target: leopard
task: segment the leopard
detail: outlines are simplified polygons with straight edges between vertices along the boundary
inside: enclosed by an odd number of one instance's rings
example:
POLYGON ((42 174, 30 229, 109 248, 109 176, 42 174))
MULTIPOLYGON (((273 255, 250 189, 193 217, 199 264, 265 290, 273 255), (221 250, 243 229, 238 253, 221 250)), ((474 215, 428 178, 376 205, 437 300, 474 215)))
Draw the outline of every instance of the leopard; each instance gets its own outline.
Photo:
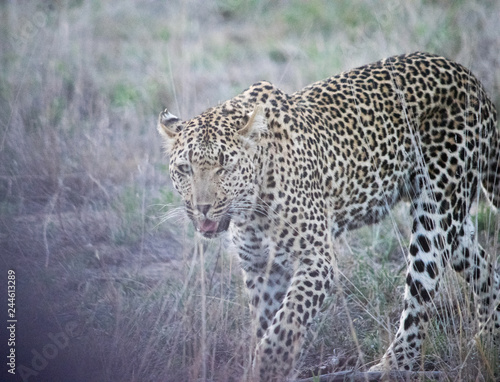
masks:
POLYGON ((408 204, 411 235, 405 253, 407 266, 402 307, 398 329, 384 355, 370 370, 390 370, 417 371, 422 369, 422 347, 428 323, 433 316, 433 302, 444 274, 452 269, 462 276, 475 298, 479 333, 498 334, 500 326, 500 277, 495 254, 488 254, 479 243, 471 208, 483 193, 494 211, 500 206, 500 144, 495 107, 479 80, 465 66, 435 54, 417 52, 385 58, 314 83, 289 95, 267 81, 257 82, 241 93, 191 119, 182 120, 166 109, 160 113, 157 127, 167 156, 171 180, 198 235, 209 240, 225 236, 239 259, 249 300, 255 343, 249 381, 278 381, 293 378, 307 337, 338 282, 335 240, 348 231, 379 222, 401 200, 408 204))

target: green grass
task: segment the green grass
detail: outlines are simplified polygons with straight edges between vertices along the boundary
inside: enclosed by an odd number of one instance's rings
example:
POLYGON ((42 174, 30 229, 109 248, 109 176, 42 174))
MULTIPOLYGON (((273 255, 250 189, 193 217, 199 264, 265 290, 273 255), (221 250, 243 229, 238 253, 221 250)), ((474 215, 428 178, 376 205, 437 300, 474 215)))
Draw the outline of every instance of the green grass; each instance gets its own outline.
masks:
POLYGON ((480 203, 476 215, 473 215, 472 219, 477 225, 477 229, 492 240, 499 240, 500 238, 498 228, 497 217, 496 213, 492 207, 485 203, 480 203))
MULTIPOLYGON (((497 19, 500 3, 492 1, 386 1, 290 1, 284 2, 223 0, 212 2, 170 1, 166 4, 140 0, 116 3, 94 0, 44 3, 4 2, 0 4, 0 255, 2 262, 19 270, 21 319, 26 328, 26 338, 17 349, 22 359, 30 360, 31 349, 43 349, 48 332, 56 332, 67 322, 77 322, 79 335, 39 376, 41 380, 99 380, 118 381, 199 380, 202 376, 219 381, 237 380, 248 366, 252 349, 246 295, 237 262, 221 241, 206 248, 203 264, 193 248, 197 241, 193 229, 177 209, 182 203, 169 181, 167 162, 156 129, 157 114, 165 107, 185 119, 234 95, 258 80, 267 79, 289 93, 317 80, 389 55, 419 50, 441 53, 472 67, 498 105, 500 100, 500 82, 495 68, 500 50, 497 19)), ((380 224, 350 234, 336 243, 342 275, 341 284, 316 324, 318 335, 309 339, 309 351, 302 366, 306 370, 335 359, 335 370, 350 369, 376 360, 384 351, 397 326, 404 280, 404 254, 409 238, 408 206, 402 205, 380 224)), ((444 283, 425 348, 431 362, 454 378, 458 371, 463 380, 488 380, 488 361, 471 343, 475 333, 470 297, 461 281, 452 276, 444 283)), ((481 203, 476 214, 480 240, 491 253, 498 253, 498 216, 481 203)))

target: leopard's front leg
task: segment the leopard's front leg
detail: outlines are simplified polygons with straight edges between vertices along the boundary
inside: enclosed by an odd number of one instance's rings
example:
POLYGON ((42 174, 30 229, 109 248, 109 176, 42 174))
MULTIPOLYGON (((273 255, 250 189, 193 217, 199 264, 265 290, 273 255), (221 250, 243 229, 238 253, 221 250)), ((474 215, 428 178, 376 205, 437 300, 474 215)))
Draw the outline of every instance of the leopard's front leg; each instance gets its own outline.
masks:
POLYGON ((293 374, 293 369, 298 358, 303 344, 306 332, 312 321, 319 311, 333 283, 332 259, 328 247, 304 252, 299 259, 291 281, 283 300, 270 325, 266 330, 256 349, 253 370, 254 380, 267 381, 282 381, 293 374))

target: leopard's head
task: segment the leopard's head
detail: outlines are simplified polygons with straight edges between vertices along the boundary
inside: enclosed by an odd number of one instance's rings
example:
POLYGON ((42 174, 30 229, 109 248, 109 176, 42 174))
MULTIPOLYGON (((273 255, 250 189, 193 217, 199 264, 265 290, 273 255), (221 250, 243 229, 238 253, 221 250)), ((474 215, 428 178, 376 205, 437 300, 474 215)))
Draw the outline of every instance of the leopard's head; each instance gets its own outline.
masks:
POLYGON ((163 138, 165 149, 170 158, 169 165, 170 175, 175 188, 183 198, 187 214, 192 221, 197 231, 207 238, 214 238, 228 229, 231 220, 242 219, 246 213, 254 208, 258 193, 258 170, 256 160, 262 148, 261 143, 263 134, 267 131, 267 122, 262 105, 255 107, 251 111, 229 102, 211 109, 188 121, 182 121, 166 110, 159 114, 158 130, 163 138))

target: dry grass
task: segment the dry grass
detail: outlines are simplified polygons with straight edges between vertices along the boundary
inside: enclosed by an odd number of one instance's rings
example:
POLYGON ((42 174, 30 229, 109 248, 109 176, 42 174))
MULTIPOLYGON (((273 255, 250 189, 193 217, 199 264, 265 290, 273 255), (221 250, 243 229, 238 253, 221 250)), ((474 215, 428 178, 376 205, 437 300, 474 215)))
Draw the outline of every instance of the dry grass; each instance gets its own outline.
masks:
MULTIPOLYGON (((0 3, 0 254, 5 267, 16 269, 18 284, 18 364, 32 368, 37 374, 27 380, 192 381, 202 378, 221 381, 238 381, 248 366, 251 350, 247 304, 236 259, 224 251, 222 241, 205 249, 204 262, 194 249, 196 242, 189 224, 174 208, 181 204, 172 191, 155 126, 156 115, 165 105, 184 119, 236 94, 257 80, 267 79, 289 92, 337 72, 393 54, 421 50, 444 54, 471 67, 484 83, 496 104, 500 104, 500 30, 497 17, 500 7, 498 1, 389 1, 381 3, 367 1, 253 1, 222 0, 210 2, 169 1, 167 5, 151 1, 116 2, 75 0, 67 2, 4 2, 0 3), (77 326, 67 346, 41 370, 33 369, 33 350, 41 352, 50 341, 48 334, 62 331, 69 322, 77 326), (170 212, 171 218, 160 225, 162 216, 170 212)), ((310 339, 309 352, 302 366, 304 370, 323 364, 335 371, 364 366, 380 357, 394 332, 401 305, 404 271, 404 253, 408 238, 407 207, 402 205, 383 223, 348 235, 337 243, 344 282, 317 324, 318 336, 310 339)), ((445 284, 436 305, 438 312, 430 327, 426 350, 426 366, 444 371, 450 380, 488 380, 498 358, 473 345, 475 329, 470 295, 453 274, 445 284)), ((498 217, 483 209, 478 215, 490 253, 498 253, 498 217)))

